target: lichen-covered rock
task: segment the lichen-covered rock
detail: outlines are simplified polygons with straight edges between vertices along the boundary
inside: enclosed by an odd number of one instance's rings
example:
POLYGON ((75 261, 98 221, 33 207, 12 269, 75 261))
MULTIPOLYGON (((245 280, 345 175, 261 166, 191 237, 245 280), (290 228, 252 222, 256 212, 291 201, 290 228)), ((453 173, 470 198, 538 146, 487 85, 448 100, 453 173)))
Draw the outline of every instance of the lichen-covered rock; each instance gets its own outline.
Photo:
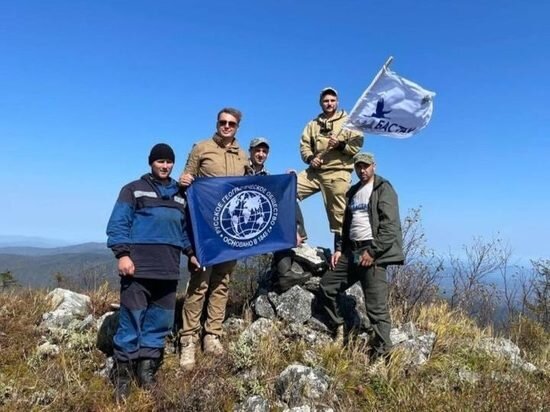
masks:
POLYGON ((279 302, 276 308, 276 312, 277 316, 290 322, 303 323, 311 317, 312 313, 312 304, 314 297, 312 293, 305 290, 298 286, 294 286, 289 290, 279 296, 279 302))
POLYGON ((53 311, 43 314, 42 320, 40 327, 48 330, 58 328, 68 328, 72 321, 74 326, 79 324, 73 320, 81 320, 90 314, 90 299, 87 295, 80 294, 61 288, 57 288, 48 294, 53 311))
POLYGON ((520 348, 507 338, 483 338, 479 344, 479 348, 491 355, 498 358, 502 358, 508 360, 515 367, 520 368, 528 372, 534 372, 538 369, 534 365, 524 360, 520 355, 520 348))
POLYGON ((276 383, 276 391, 281 400, 287 404, 290 408, 308 405, 315 405, 315 402, 321 399, 328 389, 330 384, 330 377, 322 370, 317 368, 313 368, 298 364, 294 364, 287 367, 279 376, 276 383))
POLYGON ((240 335, 239 340, 246 342, 253 343, 257 343, 261 337, 266 336, 272 332, 275 325, 274 321, 266 318, 259 318, 254 322, 247 327, 240 335))
POLYGON ((248 398, 241 404, 237 406, 234 410, 236 412, 269 412, 270 409, 268 401, 258 395, 256 395, 248 398))
POLYGON ((259 295, 255 300, 253 304, 254 310, 257 316, 266 318, 271 319, 275 318, 276 315, 275 310, 267 295, 259 295))

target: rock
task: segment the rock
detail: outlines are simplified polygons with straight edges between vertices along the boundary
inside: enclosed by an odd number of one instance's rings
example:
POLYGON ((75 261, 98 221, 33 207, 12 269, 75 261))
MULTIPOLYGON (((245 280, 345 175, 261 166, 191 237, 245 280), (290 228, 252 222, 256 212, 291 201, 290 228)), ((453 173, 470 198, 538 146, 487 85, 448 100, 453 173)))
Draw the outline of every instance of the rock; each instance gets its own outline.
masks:
POLYGON ((108 356, 113 356, 113 338, 116 331, 118 327, 119 311, 115 312, 109 312, 105 314, 97 321, 98 329, 96 343, 97 348, 108 356))
POLYGON ((315 276, 313 276, 308 280, 304 283, 303 288, 315 294, 319 292, 321 277, 315 276))
POLYGON ((397 328, 392 328, 390 331, 390 338, 393 345, 397 345, 408 340, 410 338, 409 337, 407 333, 397 328))
POLYGON ((359 282, 357 282, 346 290, 344 294, 339 296, 339 302, 342 313, 342 315, 349 330, 354 329, 361 331, 367 331, 371 329, 370 322, 366 313, 366 309, 364 295, 359 282))
POLYGON ((433 331, 413 339, 409 339, 398 345, 407 349, 408 354, 407 358, 406 363, 413 366, 419 366, 425 363, 429 358, 431 354, 436 337, 436 335, 433 331))
POLYGON ((306 325, 312 329, 316 331, 322 332, 327 334, 331 336, 332 332, 326 324, 317 318, 313 316, 306 321, 306 325))
POLYGON ((280 300, 276 308, 277 316, 290 322, 303 323, 311 317, 312 313, 312 304, 314 297, 312 293, 305 290, 298 286, 293 286, 290 290, 280 295, 280 300))
MULTIPOLYGON (((54 310, 50 312, 43 314, 42 321, 39 327, 49 330, 57 328, 63 329, 68 328, 72 321, 76 319, 81 319, 87 316, 90 311, 90 299, 87 295, 79 294, 65 289, 57 288, 49 293, 48 297, 54 310)), ((74 322, 73 328, 79 323, 74 322)))
POLYGON ((275 310, 269 299, 266 295, 261 295, 256 298, 253 304, 254 310, 257 316, 265 318, 272 319, 276 316, 275 310))
POLYGON ((64 310, 76 316, 84 317, 88 315, 91 301, 89 297, 85 295, 76 293, 62 288, 56 288, 47 295, 50 300, 54 311, 57 310, 64 310))
POLYGON ((93 315, 89 314, 88 316, 81 321, 78 322, 75 326, 75 330, 81 332, 91 329, 94 324, 94 319, 93 315))
POLYGON ((106 379, 108 379, 111 375, 111 373, 114 367, 114 358, 112 357, 107 357, 104 364, 102 365, 102 369, 96 372, 96 374, 106 379))
POLYGON ((53 357, 59 354, 60 350, 59 346, 55 344, 53 344, 49 342, 45 342, 37 348, 36 353, 39 357, 44 358, 53 357))
POLYGON ((407 335, 409 339, 415 339, 417 336, 417 330, 413 322, 409 322, 401 326, 401 331, 407 335))
POLYGON ((275 325, 274 321, 266 318, 260 318, 251 324, 244 330, 239 338, 241 341, 241 339, 245 342, 253 343, 257 343, 261 337, 266 336, 270 334, 275 325))
POLYGON ((312 346, 330 343, 331 339, 327 334, 317 331, 311 328, 306 325, 299 323, 291 323, 282 330, 283 335, 293 340, 302 340, 312 346))
POLYGON ((283 412, 312 412, 312 411, 311 407, 307 405, 302 405, 304 406, 300 406, 289 408, 284 409, 283 412))
POLYGON ((270 408, 269 409, 269 404, 265 399, 258 395, 247 398, 241 405, 234 409, 235 412, 269 412, 270 408))
POLYGON ((268 292, 268 294, 267 295, 269 300, 275 308, 280 302, 280 297, 277 293, 272 291, 273 292, 268 292))
POLYGON ((298 364, 294 364, 289 366, 281 373, 276 382, 276 391, 281 400, 287 404, 290 408, 314 404, 314 402, 320 399, 329 388, 330 379, 326 373, 320 369, 312 368, 298 364))
POLYGON ((49 312, 42 314, 42 321, 39 327, 47 330, 60 329, 66 329, 74 319, 74 315, 70 313, 63 310, 49 312))
POLYGON ((494 357, 506 359, 515 367, 520 368, 528 372, 534 372, 538 370, 534 365, 524 360, 520 355, 520 348, 507 338, 483 338, 479 344, 479 348, 494 357))

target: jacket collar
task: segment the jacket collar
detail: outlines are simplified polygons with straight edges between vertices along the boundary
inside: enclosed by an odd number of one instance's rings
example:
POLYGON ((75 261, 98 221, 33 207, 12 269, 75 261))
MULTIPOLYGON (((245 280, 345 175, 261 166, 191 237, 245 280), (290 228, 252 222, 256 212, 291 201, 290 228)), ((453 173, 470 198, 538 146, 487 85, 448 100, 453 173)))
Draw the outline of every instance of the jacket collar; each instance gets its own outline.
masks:
POLYGON ((240 148, 238 142, 236 138, 233 138, 233 139, 229 146, 225 146, 223 143, 223 138, 216 133, 215 133, 212 138, 217 145, 222 148, 232 151, 238 151, 240 148))

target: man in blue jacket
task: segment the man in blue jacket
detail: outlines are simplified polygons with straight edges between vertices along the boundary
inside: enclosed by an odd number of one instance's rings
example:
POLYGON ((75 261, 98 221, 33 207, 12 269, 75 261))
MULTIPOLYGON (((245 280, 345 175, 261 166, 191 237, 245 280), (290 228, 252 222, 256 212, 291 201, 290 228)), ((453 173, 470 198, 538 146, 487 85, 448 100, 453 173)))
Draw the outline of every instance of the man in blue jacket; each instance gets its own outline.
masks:
POLYGON ((154 376, 162 362, 165 340, 173 325, 177 283, 180 276, 180 257, 182 252, 188 256, 191 267, 200 267, 191 247, 186 218, 186 202, 176 181, 170 178, 176 157, 170 145, 159 143, 152 148, 149 157, 151 172, 123 187, 111 215, 107 228, 108 244, 118 260, 118 270, 121 278, 119 326, 113 339, 115 367, 111 377, 115 387, 115 394, 118 400, 126 398, 129 394, 131 382, 136 373, 138 385, 148 388, 155 383, 154 376))

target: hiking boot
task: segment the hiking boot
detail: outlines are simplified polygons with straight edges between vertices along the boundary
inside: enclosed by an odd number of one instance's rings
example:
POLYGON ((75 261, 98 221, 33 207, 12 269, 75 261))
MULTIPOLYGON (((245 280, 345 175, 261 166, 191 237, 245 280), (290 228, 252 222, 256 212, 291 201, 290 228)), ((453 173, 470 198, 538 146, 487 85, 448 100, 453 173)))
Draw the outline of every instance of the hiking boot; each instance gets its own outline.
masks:
POLYGON ((128 398, 131 388, 132 380, 134 375, 131 362, 126 362, 115 360, 115 364, 111 372, 110 379, 115 388, 115 398, 117 402, 121 402, 128 398))
POLYGON ((145 389, 149 389, 153 387, 156 382, 155 376, 162 363, 162 357, 158 358, 154 358, 140 359, 137 368, 137 376, 139 385, 145 389))
POLYGON ((343 347, 345 342, 345 331, 344 326, 343 324, 338 326, 335 332, 334 339, 334 343, 338 346, 343 347))
POLYGON ((180 367, 185 370, 189 371, 193 369, 195 365, 195 361, 196 343, 195 336, 191 335, 192 336, 182 336, 180 339, 181 350, 180 355, 180 367))
POLYGON ((208 334, 204 337, 203 346, 204 352, 216 356, 222 356, 225 351, 220 341, 220 337, 218 335, 208 334))

